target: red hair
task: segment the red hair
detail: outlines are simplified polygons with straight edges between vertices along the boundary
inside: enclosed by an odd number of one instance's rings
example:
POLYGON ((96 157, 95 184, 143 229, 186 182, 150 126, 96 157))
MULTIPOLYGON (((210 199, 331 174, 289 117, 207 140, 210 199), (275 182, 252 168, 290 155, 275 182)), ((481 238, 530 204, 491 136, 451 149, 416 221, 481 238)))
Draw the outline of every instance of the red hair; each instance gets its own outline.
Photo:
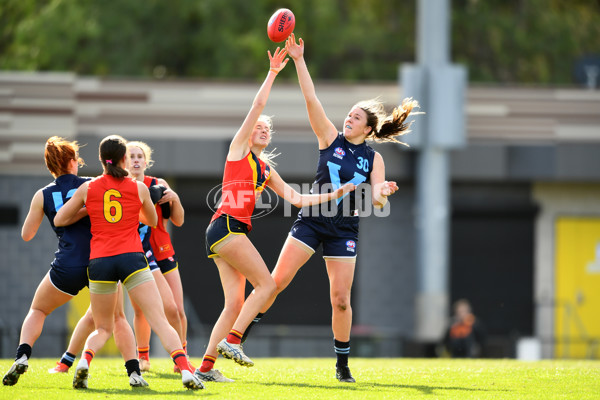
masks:
POLYGON ((49 171, 55 178, 59 176, 71 173, 69 164, 72 159, 78 162, 79 166, 85 165, 84 160, 78 156, 79 146, 77 141, 69 141, 61 137, 53 136, 46 141, 44 157, 46 165, 49 171))

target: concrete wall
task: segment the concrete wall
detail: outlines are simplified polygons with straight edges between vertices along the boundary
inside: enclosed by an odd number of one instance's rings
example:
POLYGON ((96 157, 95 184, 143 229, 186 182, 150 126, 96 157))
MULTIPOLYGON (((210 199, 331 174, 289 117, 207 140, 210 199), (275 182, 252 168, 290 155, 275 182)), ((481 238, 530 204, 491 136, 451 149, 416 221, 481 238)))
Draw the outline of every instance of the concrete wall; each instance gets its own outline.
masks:
MULTIPOLYGON (((202 237, 209 217, 205 202, 206 188, 219 182, 229 141, 240 124, 259 85, 255 83, 220 84, 204 82, 109 81, 66 74, 1 73, 0 78, 0 187, 4 195, 0 206, 18 208, 18 225, 0 225, 0 250, 5 260, 5 273, 0 284, 0 327, 3 331, 2 356, 10 356, 16 347, 18 332, 38 282, 45 275, 57 243, 46 221, 35 239, 27 244, 20 239, 20 229, 34 192, 52 179, 43 164, 43 144, 53 134, 75 139, 86 146, 80 150, 88 165, 80 170, 83 175, 100 174, 97 147, 101 137, 113 133, 148 142, 154 149, 156 164, 149 173, 169 179, 180 192, 189 217, 184 226, 186 234, 202 237)), ((473 195, 469 201, 484 202, 511 184, 533 185, 534 189, 528 196, 540 206, 535 235, 535 302, 545 301, 553 271, 551 229, 554 214, 598 213, 596 188, 600 180, 600 92, 571 89, 470 87, 467 96, 467 147, 452 152, 450 166, 453 185, 468 185, 487 196, 473 195)), ((399 182, 401 189, 391 200, 391 215, 385 219, 370 217, 361 221, 361 244, 353 293, 356 341, 371 337, 411 338, 414 322, 415 247, 414 236, 414 152, 388 143, 375 148, 384 155, 388 178, 399 182)), ((313 181, 318 152, 297 83, 281 82, 275 86, 266 113, 275 116, 276 134, 272 142, 280 153, 277 169, 286 180, 300 183, 313 181)), ((403 92, 395 84, 345 85, 319 83, 319 96, 334 123, 338 125, 351 105, 358 100, 379 96, 390 105, 400 101, 403 92)), ((315 280, 320 297, 317 322, 297 324, 282 310, 274 311, 273 321, 289 320, 294 332, 314 332, 315 340, 300 347, 314 349, 315 356, 331 350, 329 321, 323 321, 329 311, 322 261, 313 256, 319 275, 305 275, 315 280)), ((263 328, 257 330, 257 351, 261 354, 285 355, 284 349, 297 348, 288 341, 299 342, 288 327, 266 321, 263 328)), ((49 340, 51 345, 37 344, 33 354, 58 356, 64 347, 64 338, 57 332, 65 326, 64 309, 49 317, 42 340, 49 340)), ((210 323, 197 316, 203 304, 189 301, 197 329, 196 352, 201 353, 210 323)), ((275 236, 257 232, 253 238, 272 267, 280 248, 271 244, 275 236)), ((218 278, 210 275, 200 239, 190 249, 201 262, 189 261, 193 268, 203 265, 207 272, 192 272, 218 286, 218 278)), ((544 310, 537 306, 535 319, 536 335, 547 335, 550 324, 544 310)), ((277 227, 277 240, 284 238, 291 221, 274 217, 264 227, 277 227)), ((188 246, 181 233, 173 235, 182 254, 188 246)), ((361 351, 378 354, 377 344, 362 342, 361 351)), ((395 343, 395 355, 405 354, 401 344, 395 343)), ((288 306, 300 304, 291 291, 288 306)), ((218 299, 211 307, 219 311, 218 299)), ((301 350, 295 354, 309 355, 301 350)))
MULTIPOLYGON (((52 177, 48 174, 48 178, 36 177, 0 177, 0 190, 3 194, 0 206, 17 208, 17 225, 0 225, 0 245, 2 257, 2 279, 0 279, 0 329, 2 333, 0 344, 0 357, 7 358, 13 357, 17 346, 22 322, 28 311, 35 291, 39 283, 48 271, 57 249, 57 240, 55 235, 47 221, 43 221, 34 239, 28 242, 22 240, 20 234, 22 224, 28 212, 31 199, 36 191, 50 182, 52 177)), ((61 307, 47 318, 42 336, 36 344, 33 352, 34 356, 57 356, 66 343, 66 307, 61 307)))

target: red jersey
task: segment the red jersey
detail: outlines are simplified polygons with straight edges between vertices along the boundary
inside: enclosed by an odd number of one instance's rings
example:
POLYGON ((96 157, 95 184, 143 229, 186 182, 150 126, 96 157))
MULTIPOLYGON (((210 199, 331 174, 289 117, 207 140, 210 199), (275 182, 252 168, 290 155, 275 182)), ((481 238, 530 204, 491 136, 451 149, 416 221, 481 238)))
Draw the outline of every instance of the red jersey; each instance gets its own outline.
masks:
MULTIPOLYGON (((162 209, 158 203, 155 207, 158 217, 158 225, 154 227, 151 227, 150 243, 155 257, 158 262, 172 256, 175 254, 169 233, 167 231, 163 222, 163 218, 162 209)), ((150 176, 144 176, 144 182, 148 188, 151 186, 154 181, 157 184, 158 179, 150 176)))
POLYGON ((142 204, 140 200, 136 180, 129 178, 115 178, 109 175, 103 175, 90 181, 87 194, 86 206, 91 223, 92 238, 90 244, 90 259, 132 252, 143 252, 142 246, 138 232, 139 217, 142 204))
POLYGON ((217 210, 213 216, 211 222, 218 218, 221 215, 226 214, 248 225, 249 230, 251 230, 251 218, 255 205, 256 201, 266 186, 270 177, 270 167, 250 151, 246 157, 236 161, 226 161, 223 179, 221 201, 217 210))

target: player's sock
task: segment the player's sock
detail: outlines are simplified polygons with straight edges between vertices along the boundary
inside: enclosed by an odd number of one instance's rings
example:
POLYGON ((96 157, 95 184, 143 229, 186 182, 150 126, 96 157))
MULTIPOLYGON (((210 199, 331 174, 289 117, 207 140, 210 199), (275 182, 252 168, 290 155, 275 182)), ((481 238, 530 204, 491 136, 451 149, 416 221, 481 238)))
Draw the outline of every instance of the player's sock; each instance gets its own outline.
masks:
POLYGON ((200 367, 200 372, 201 372, 205 373, 209 371, 213 368, 216 361, 216 357, 208 355, 204 355, 202 363, 200 367))
POLYGON ((68 352, 66 351, 62 356, 60 360, 60 362, 66 365, 70 368, 73 364, 76 357, 76 355, 68 352))
POLYGON ((334 349, 337 356, 337 366, 348 366, 348 360, 350 349, 350 341, 344 342, 339 341, 334 338, 334 349))
POLYGON ((144 359, 149 360, 149 346, 145 346, 147 347, 138 347, 138 359, 144 359))
POLYGON ((29 344, 25 343, 21 343, 18 347, 16 352, 16 356, 15 360, 21 359, 20 358, 24 355, 26 355, 27 359, 31 358, 32 348, 29 344))
POLYGON ((141 373, 139 365, 139 360, 135 358, 130 360, 126 361, 125 365, 127 372, 128 376, 129 376, 134 372, 141 376, 141 373))
POLYGON ((183 349, 179 349, 174 351, 170 354, 173 361, 179 368, 181 372, 182 371, 186 370, 192 373, 195 372, 190 369, 190 368, 188 360, 185 353, 183 349))
POLYGON ((264 315, 264 313, 258 313, 256 317, 251 322, 245 331, 240 342, 243 343, 245 342, 250 331, 253 326, 259 322, 264 315))
POLYGON ((233 344, 240 344, 243 334, 240 332, 236 330, 232 329, 229 333, 227 337, 227 342, 233 344))
POLYGON ((94 351, 90 349, 85 349, 82 355, 82 358, 86 359, 88 363, 88 367, 90 365, 92 360, 95 355, 95 353, 94 351))

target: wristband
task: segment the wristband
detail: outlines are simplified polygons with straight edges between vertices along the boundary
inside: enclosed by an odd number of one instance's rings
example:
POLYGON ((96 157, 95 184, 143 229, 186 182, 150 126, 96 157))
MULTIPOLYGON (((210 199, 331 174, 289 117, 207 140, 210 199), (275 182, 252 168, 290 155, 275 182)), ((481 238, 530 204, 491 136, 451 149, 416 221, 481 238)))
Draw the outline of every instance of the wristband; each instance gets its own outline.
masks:
POLYGON ((277 75, 278 73, 279 72, 275 69, 272 68, 269 70, 277 75))

